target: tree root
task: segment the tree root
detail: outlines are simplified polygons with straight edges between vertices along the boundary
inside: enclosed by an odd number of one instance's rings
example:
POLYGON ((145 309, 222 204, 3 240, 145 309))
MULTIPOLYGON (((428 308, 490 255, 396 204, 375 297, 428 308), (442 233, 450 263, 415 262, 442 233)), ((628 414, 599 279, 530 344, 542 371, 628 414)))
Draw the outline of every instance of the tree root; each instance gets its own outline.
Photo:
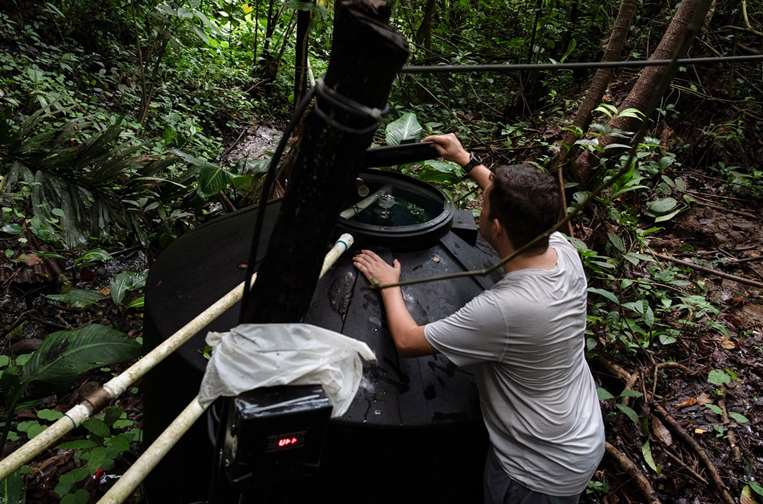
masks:
MULTIPOLYGON (((733 453, 735 462, 739 463, 742 460, 741 451, 738 446, 736 436, 733 430, 729 429, 726 436, 733 453)), ((721 399, 718 403, 719 407, 721 408, 723 421, 726 425, 730 422, 729 419, 727 409, 725 404, 725 400, 721 399)))
POLYGON ((635 482, 647 500, 648 504, 659 504, 661 503, 654 489, 648 479, 643 473, 626 454, 622 452, 608 442, 605 443, 606 453, 616 460, 621 467, 635 482))
MULTIPOLYGON (((722 498, 723 504, 736 504, 728 489, 719 474, 717 469, 705 451, 699 444, 667 411, 664 407, 657 403, 651 403, 653 409, 663 422, 675 432, 685 443, 691 447, 703 464, 709 473, 722 498)), ((632 386, 639 378, 639 373, 631 373, 622 367, 600 356, 596 359, 596 363, 624 382, 628 386, 632 386)), ((617 450, 607 442, 607 452, 617 458, 616 454, 610 452, 610 446, 613 450, 617 450)), ((663 367, 673 367, 673 363, 663 363, 663 367)), ((651 402, 650 397, 645 394, 644 401, 651 402)), ((678 363, 675 367, 684 367, 678 363)), ((627 460, 632 464, 631 460, 627 460)), ((644 477, 642 473, 640 477, 644 477)))
POLYGON ((759 288, 763 288, 763 283, 735 275, 730 274, 713 269, 705 267, 686 261, 669 256, 654 252, 651 253, 655 256, 662 259, 693 268, 693 269, 735 281, 744 284, 759 288))
POLYGON ((661 405, 654 403, 653 406, 654 410, 664 423, 668 425, 681 439, 693 449, 710 474, 725 504, 734 504, 735 502, 721 478, 715 466, 705 451, 699 444, 661 405))

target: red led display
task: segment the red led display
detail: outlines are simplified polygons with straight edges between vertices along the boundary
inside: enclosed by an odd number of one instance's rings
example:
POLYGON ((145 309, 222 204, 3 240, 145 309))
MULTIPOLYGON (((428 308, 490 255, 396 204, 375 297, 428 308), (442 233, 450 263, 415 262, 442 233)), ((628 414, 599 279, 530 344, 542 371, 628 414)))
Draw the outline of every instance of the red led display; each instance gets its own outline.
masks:
POLYGON ((267 438, 266 446, 265 450, 269 452, 274 451, 286 450, 299 447, 304 444, 306 431, 302 431, 300 432, 274 435, 267 438))

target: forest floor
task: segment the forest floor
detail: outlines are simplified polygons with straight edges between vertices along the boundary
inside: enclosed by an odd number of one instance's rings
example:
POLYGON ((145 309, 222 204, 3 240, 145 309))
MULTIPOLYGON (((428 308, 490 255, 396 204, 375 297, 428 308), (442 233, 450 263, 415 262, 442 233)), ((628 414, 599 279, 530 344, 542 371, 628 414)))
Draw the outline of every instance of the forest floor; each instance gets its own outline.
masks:
MULTIPOLYGON (((720 310, 714 317, 729 329, 729 334, 701 332, 697 335, 683 333, 675 345, 651 348, 644 359, 614 361, 599 358, 592 364, 601 383, 617 381, 642 394, 641 412, 660 447, 650 446, 659 474, 642 462, 642 445, 634 439, 632 425, 625 417, 619 417, 607 431, 607 440, 625 452, 649 477, 658 495, 666 502, 691 503, 723 502, 708 465, 703 463, 701 454, 684 441, 656 410, 661 405, 682 430, 698 442, 735 499, 740 499, 745 474, 755 476, 759 483, 763 477, 763 289, 696 270, 693 279, 706 287, 706 297, 720 310), (708 382, 711 370, 723 370, 730 380, 720 385, 708 382)), ((723 264, 722 271, 763 283, 763 224, 760 219, 761 203, 732 196, 725 182, 695 170, 685 172, 688 191, 702 200, 676 220, 671 231, 651 240, 652 250, 700 265, 723 264)), ((630 502, 643 502, 643 494, 637 491, 631 475, 622 474, 619 484, 631 486, 630 502)), ((623 469, 607 456, 604 466, 610 480, 623 469)), ((617 488, 610 486, 610 494, 602 498, 607 503, 628 502, 628 497, 619 498, 617 488)))

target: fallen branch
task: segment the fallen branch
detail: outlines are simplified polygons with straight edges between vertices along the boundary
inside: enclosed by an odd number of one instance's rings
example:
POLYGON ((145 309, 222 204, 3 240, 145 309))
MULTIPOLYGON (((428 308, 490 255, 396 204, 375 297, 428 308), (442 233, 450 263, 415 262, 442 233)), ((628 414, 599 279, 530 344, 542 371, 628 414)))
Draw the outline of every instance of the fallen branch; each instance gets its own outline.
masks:
POLYGON ((651 254, 659 258, 689 267, 697 270, 741 283, 759 288, 763 288, 763 282, 760 282, 735 275, 730 274, 713 269, 697 265, 693 263, 655 252, 651 254))
POLYGON ((630 477, 634 480, 649 504, 660 504, 660 501, 654 489, 649 481, 643 473, 628 456, 606 441, 605 447, 606 453, 612 457, 630 477))
POLYGON ((715 204, 693 193, 692 198, 694 199, 693 203, 697 205, 715 209, 722 212, 741 216, 756 220, 757 220, 758 216, 749 212, 742 211, 733 209, 715 204))
POLYGON ((717 469, 705 451, 693 437, 658 403, 653 403, 654 410, 664 423, 668 425, 681 439, 693 449, 711 476, 725 504, 735 504, 734 500, 720 476, 717 469))
POLYGON ((677 463, 686 470, 691 475, 696 479, 706 485, 708 484, 708 481, 695 471, 671 451, 667 447, 663 447, 662 450, 666 455, 677 463))
MULTIPOLYGON (((727 432, 727 436, 726 436, 733 453, 735 462, 739 463, 742 459, 741 452, 738 446, 736 436, 734 431, 728 428, 727 432)), ((723 421, 724 425, 728 425, 730 422, 727 409, 725 404, 725 400, 722 399, 718 401, 718 406, 721 408, 723 421)))

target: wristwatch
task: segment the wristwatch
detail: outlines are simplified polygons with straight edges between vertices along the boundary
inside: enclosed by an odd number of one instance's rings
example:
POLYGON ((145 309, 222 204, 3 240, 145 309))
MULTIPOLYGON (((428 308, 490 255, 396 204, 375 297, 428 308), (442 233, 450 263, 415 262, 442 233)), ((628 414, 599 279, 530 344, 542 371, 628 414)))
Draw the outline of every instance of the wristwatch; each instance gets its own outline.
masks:
POLYGON ((474 153, 470 153, 470 157, 468 162, 463 166, 464 176, 467 176, 472 169, 476 166, 483 164, 482 160, 477 157, 474 153))

